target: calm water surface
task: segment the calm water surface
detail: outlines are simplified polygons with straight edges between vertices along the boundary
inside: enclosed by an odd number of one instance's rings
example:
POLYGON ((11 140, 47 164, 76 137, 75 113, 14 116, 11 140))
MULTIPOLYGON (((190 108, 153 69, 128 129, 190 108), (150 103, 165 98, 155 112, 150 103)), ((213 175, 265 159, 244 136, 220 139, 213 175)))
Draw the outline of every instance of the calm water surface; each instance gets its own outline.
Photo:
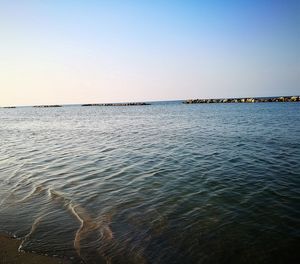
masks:
POLYGON ((61 256, 70 259, 74 263, 274 263, 296 263, 300 248, 300 103, 226 104, 188 105, 175 103, 130 107, 69 107, 45 109, 35 108, 0 109, 0 231, 14 235, 22 240, 21 250, 61 256))

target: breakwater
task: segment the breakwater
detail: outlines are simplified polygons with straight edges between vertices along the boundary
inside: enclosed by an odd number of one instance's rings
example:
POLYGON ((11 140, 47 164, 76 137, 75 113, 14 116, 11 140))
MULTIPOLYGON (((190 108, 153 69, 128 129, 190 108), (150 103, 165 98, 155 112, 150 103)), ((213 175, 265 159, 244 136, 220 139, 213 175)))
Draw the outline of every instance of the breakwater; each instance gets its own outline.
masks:
MULTIPOLYGON (((84 104, 80 105, 85 107, 88 106, 138 106, 151 105, 150 103, 140 102, 133 102, 129 103, 112 103, 94 104, 84 104)), ((52 108, 63 107, 63 105, 36 105, 31 107, 38 108, 52 108)), ((16 108, 16 106, 8 106, 4 107, 1 108, 4 108, 9 109, 16 108)))
POLYGON ((81 106, 137 106, 150 105, 149 103, 141 102, 137 102, 135 103, 113 103, 97 104, 84 104, 81 106))
POLYGON ((217 99, 192 99, 186 100, 182 103, 186 104, 190 104, 209 103, 255 103, 274 102, 300 102, 300 96, 289 96, 287 97, 271 97, 265 98, 267 97, 261 98, 237 98, 217 99))
POLYGON ((39 108, 47 108, 58 107, 62 107, 62 105, 37 105, 32 107, 39 108))

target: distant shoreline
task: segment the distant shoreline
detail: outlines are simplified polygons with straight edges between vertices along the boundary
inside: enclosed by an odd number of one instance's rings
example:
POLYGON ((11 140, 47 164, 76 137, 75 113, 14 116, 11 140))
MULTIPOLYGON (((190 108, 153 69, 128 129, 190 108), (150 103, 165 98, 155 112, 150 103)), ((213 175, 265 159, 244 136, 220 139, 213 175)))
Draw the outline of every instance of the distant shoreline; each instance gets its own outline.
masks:
MULTIPOLYGON (((87 107, 96 106, 143 106, 152 105, 153 102, 169 102, 176 101, 181 102, 184 104, 190 104, 213 103, 254 103, 277 102, 300 102, 300 96, 281 96, 279 97, 248 97, 232 98, 210 99, 199 99, 177 100, 173 100, 145 102, 138 102, 116 103, 96 103, 78 104, 74 104, 77 106, 87 107)), ((56 108, 68 106, 69 104, 64 105, 41 105, 27 106, 25 107, 44 108, 56 108)), ((26 106, 5 106, 0 108, 8 109, 12 109, 26 106)))

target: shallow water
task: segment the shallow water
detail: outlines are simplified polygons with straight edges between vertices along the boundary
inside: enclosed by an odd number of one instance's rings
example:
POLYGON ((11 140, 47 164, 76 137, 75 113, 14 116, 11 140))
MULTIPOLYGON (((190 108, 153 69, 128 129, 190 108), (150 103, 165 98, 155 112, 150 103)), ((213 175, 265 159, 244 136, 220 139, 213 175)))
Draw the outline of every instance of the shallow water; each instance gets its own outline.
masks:
POLYGON ((0 231, 12 234, 23 240, 21 250, 32 251, 70 258, 75 263, 190 263, 293 263, 299 258, 300 222, 300 103, 222 104, 186 105, 177 102, 147 106, 119 107, 84 107, 0 109, 0 231))

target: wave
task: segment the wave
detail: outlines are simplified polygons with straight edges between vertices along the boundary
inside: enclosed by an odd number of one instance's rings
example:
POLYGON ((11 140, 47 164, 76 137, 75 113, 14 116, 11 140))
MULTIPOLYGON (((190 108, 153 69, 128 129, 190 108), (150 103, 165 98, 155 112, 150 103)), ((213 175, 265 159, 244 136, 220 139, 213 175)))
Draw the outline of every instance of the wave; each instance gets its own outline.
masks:
POLYGON ((113 233, 110 226, 112 219, 112 214, 106 214, 101 216, 97 218, 93 218, 87 211, 87 210, 80 205, 76 203, 70 199, 66 198, 64 194, 49 188, 49 193, 52 200, 56 202, 60 202, 78 221, 80 225, 75 235, 73 244, 76 251, 79 257, 83 259, 86 257, 84 253, 82 253, 82 248, 94 251, 93 254, 97 254, 106 261, 109 261, 109 258, 106 252, 102 250, 103 246, 110 242, 114 237, 113 233), (95 250, 89 248, 88 244, 99 244, 95 248, 95 250))
MULTIPOLYGON (((99 235, 96 239, 99 244, 97 248, 98 252, 104 255, 105 260, 108 261, 108 256, 105 256, 105 253, 101 251, 102 244, 104 244, 108 242, 114 238, 113 233, 110 227, 112 217, 111 215, 107 215, 100 217, 103 219, 95 219, 90 216, 84 208, 79 205, 75 205, 71 202, 68 207, 72 214, 77 218, 80 223, 80 226, 76 233, 74 240, 74 247, 76 251, 79 256, 84 258, 81 253, 82 243, 83 245, 84 240, 90 237, 93 237, 98 234, 99 235)), ((89 243, 93 243, 90 241, 89 239, 89 243)))
POLYGON ((31 227, 31 229, 29 233, 23 238, 21 243, 18 249, 19 252, 23 251, 23 246, 25 242, 27 242, 35 231, 37 227, 45 216, 47 215, 45 214, 46 215, 42 215, 36 218, 33 223, 31 227))

